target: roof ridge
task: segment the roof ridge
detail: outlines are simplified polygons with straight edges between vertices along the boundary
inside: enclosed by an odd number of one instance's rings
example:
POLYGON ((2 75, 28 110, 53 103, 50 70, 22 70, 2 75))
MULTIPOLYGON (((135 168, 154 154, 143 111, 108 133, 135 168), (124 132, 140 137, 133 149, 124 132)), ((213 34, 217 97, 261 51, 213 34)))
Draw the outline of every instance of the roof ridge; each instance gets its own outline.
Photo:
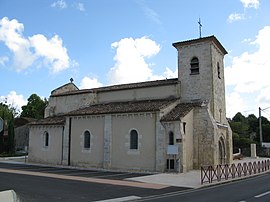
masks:
POLYGON ((163 85, 169 85, 175 83, 179 83, 178 78, 172 78, 170 79, 156 80, 140 82, 130 83, 123 84, 119 84, 108 86, 101 87, 97 88, 85 89, 71 91, 53 95, 51 94, 52 97, 63 96, 67 95, 80 94, 86 93, 103 92, 110 91, 123 90, 148 87, 153 87, 163 85))

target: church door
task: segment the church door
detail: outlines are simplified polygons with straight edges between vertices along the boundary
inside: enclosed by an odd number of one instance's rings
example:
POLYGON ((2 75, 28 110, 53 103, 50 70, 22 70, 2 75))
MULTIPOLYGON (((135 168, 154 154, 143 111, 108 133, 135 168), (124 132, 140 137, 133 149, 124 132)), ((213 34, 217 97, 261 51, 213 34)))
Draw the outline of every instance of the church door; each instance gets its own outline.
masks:
POLYGON ((225 148, 224 139, 221 137, 218 144, 219 148, 218 153, 219 151, 219 158, 218 156, 219 160, 219 164, 225 164, 225 148))

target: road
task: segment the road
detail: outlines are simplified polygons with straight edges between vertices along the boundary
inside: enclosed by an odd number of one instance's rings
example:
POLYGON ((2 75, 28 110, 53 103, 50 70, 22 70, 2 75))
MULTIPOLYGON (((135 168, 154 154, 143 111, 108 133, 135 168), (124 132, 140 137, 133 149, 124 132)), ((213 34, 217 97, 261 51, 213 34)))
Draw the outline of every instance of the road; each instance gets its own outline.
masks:
POLYGON ((172 201, 195 202, 270 202, 270 172, 258 176, 241 180, 209 187, 192 190, 188 191, 171 193, 172 194, 165 194, 157 196, 151 197, 147 197, 138 201, 147 201, 164 202, 172 201))
MULTIPOLYGON (((133 186, 126 186, 120 185, 126 183, 125 178, 146 175, 144 174, 136 173, 116 172, 72 169, 51 167, 47 166, 33 166, 22 164, 14 164, 0 163, 0 191, 13 189, 15 191, 21 202, 58 202, 62 201, 69 202, 84 202, 104 200, 126 197, 132 198, 134 196, 134 198, 139 198, 154 195, 158 195, 183 190, 187 190, 187 188, 175 187, 170 187, 158 189, 152 188, 145 188, 133 186), (105 183, 108 180, 119 182, 119 185, 105 183), (90 182, 97 178, 101 183, 90 182), (48 177, 43 176, 48 174, 48 177), (90 180, 88 181, 84 181, 82 180, 90 180)), ((136 184, 136 182, 129 182, 132 183, 136 184)))
POLYGON ((87 201, 96 201, 113 199, 126 197, 139 201, 172 201, 195 202, 266 202, 270 202, 270 172, 258 176, 237 181, 213 186, 196 189, 189 189, 181 187, 171 187, 159 188, 130 186, 133 184, 125 185, 126 181, 125 178, 146 175, 144 174, 120 172, 98 171, 58 168, 46 166, 35 166, 15 164, 0 163, 0 191, 13 189, 17 194, 21 202, 41 202, 78 201, 82 202, 87 201), (108 179, 120 184, 106 183, 108 179), (92 180, 95 179, 102 180, 98 183, 92 180))

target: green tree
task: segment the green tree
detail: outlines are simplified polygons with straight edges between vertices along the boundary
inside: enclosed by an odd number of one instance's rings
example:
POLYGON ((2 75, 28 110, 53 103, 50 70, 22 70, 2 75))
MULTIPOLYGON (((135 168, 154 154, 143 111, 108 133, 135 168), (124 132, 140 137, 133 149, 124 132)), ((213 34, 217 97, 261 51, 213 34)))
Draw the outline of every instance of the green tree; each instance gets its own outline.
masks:
POLYGON ((26 117, 40 119, 44 117, 44 111, 46 106, 48 102, 46 99, 41 99, 37 94, 32 94, 28 99, 28 101, 27 105, 23 106, 22 105, 22 110, 21 117, 26 117))
POLYGON ((3 103, 0 103, 0 117, 4 120, 8 121, 12 119, 13 119, 13 112, 9 107, 9 106, 3 103))
POLYGON ((12 151, 14 147, 14 128, 13 124, 14 118, 13 113, 14 111, 7 105, 3 103, 0 103, 0 116, 4 121, 4 127, 8 126, 8 142, 7 144, 3 142, 3 138, 4 130, 1 132, 0 133, 0 153, 6 152, 8 153, 12 151))
MULTIPOLYGON (((237 152, 238 148, 240 148, 243 150, 249 150, 251 142, 252 143, 256 143, 258 144, 260 140, 259 133, 259 119, 253 114, 252 114, 247 117, 243 116, 239 111, 232 119, 229 123, 233 132, 232 139, 233 137, 233 146, 234 152, 237 152)), ((270 123, 268 119, 264 117, 260 117, 262 118, 262 127, 263 141, 266 142, 270 142, 270 123)))
POLYGON ((14 154, 15 150, 14 139, 15 134, 14 133, 14 119, 12 116, 12 118, 8 123, 8 136, 7 149, 7 153, 12 154, 14 154))
POLYGON ((257 136, 256 134, 258 125, 258 120, 255 115, 249 115, 246 119, 245 115, 244 117, 239 111, 233 118, 230 122, 230 125, 233 132, 233 146, 234 152, 237 152, 240 147, 242 150, 246 148, 249 148, 251 143, 255 143, 253 139, 254 139, 253 135, 255 134, 257 136))
POLYGON ((242 123, 246 122, 246 120, 245 116, 244 116, 239 112, 231 119, 235 122, 242 122, 242 123))
POLYGON ((232 131, 238 134, 239 136, 244 137, 249 137, 249 125, 247 123, 243 122, 232 122, 234 121, 230 122, 230 124, 232 131))
POLYGON ((258 118, 253 114, 251 114, 247 117, 247 121, 249 126, 249 132, 256 132, 256 133, 258 132, 259 122, 258 118))
POLYGON ((270 124, 262 124, 262 130, 263 138, 263 142, 270 142, 270 124))

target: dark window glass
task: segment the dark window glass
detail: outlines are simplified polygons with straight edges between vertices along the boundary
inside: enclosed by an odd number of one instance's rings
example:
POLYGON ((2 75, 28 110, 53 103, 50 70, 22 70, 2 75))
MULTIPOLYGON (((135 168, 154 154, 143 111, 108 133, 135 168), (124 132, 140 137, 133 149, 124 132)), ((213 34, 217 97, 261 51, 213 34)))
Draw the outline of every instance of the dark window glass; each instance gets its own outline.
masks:
POLYGON ((175 168, 175 163, 174 159, 167 159, 167 170, 174 170, 175 168))
POLYGON ((221 79, 220 72, 220 68, 219 63, 218 61, 217 66, 218 78, 221 79))
POLYGON ((185 135, 186 132, 186 122, 183 122, 183 131, 185 135))
POLYGON ((136 130, 131 130, 130 135, 130 149, 138 149, 138 134, 136 130))
POLYGON ((47 147, 49 146, 49 135, 47 131, 45 131, 44 134, 44 146, 47 147))
POLYGON ((190 63, 191 69, 190 67, 191 71, 191 74, 199 74, 199 61, 197 57, 196 57, 192 58, 192 59, 190 63))
POLYGON ((89 131, 85 131, 84 134, 84 148, 86 149, 90 149, 90 132, 89 131))
POLYGON ((169 132, 169 145, 174 145, 174 133, 173 132, 169 132))

